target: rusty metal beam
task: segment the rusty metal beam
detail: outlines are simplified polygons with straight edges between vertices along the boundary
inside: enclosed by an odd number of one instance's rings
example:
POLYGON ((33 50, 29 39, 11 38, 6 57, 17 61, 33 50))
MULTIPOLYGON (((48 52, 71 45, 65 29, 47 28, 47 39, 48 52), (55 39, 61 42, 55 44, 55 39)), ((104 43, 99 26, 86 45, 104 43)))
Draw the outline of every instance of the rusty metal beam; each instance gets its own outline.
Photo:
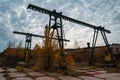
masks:
POLYGON ((91 28, 95 29, 106 32, 107 33, 111 33, 111 31, 103 28, 104 27, 98 26, 97 26, 83 22, 72 18, 64 15, 62 15, 59 13, 55 11, 54 10, 54 14, 53 11, 40 7, 37 6, 32 4, 29 4, 27 8, 28 9, 29 9, 39 12, 49 15, 56 16, 61 18, 67 21, 75 23, 81 25, 91 28))

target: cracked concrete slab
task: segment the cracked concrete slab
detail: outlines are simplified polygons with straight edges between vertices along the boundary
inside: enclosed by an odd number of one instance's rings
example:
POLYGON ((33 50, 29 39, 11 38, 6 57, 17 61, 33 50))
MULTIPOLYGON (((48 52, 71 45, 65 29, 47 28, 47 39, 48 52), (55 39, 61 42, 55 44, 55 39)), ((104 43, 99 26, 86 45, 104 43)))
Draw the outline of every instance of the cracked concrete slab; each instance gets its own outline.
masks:
POLYGON ((107 73, 107 71, 95 71, 102 74, 107 73))
POLYGON ((57 78, 60 78, 58 79, 65 80, 83 80, 81 79, 69 76, 61 76, 57 78))
POLYGON ((12 79, 13 80, 34 80, 32 78, 28 77, 20 77, 12 79))
POLYGON ((0 73, 0 77, 4 76, 6 74, 4 73, 0 73))
POLYGON ((0 80, 8 80, 4 77, 0 77, 0 80))
POLYGON ((58 79, 51 77, 46 76, 42 77, 38 77, 34 80, 56 80, 58 79))
POLYGON ((83 70, 73 69, 74 70, 77 72, 89 72, 87 70, 83 70))
POLYGON ((120 80, 120 76, 116 76, 118 77, 114 77, 106 78, 106 80, 120 80))
POLYGON ((118 73, 104 73, 106 74, 101 74, 95 75, 93 76, 100 78, 109 78, 117 76, 120 76, 120 74, 118 73))
POLYGON ((93 75, 97 75, 101 73, 96 72, 85 72, 88 74, 93 75))
POLYGON ((33 76, 43 76, 45 75, 39 72, 29 72, 28 75, 33 76))
POLYGON ((102 79, 101 79, 89 76, 79 76, 80 79, 85 80, 104 80, 102 79))
POLYGON ((18 70, 14 68, 7 68, 6 71, 11 72, 17 72, 18 70))
POLYGON ((19 72, 11 72, 13 73, 8 73, 11 78, 16 77, 25 77, 26 75, 26 74, 19 72))
POLYGON ((0 72, 4 72, 5 70, 1 68, 0 67, 0 72))
POLYGON ((33 72, 33 70, 28 68, 24 68, 24 71, 29 72, 33 72))

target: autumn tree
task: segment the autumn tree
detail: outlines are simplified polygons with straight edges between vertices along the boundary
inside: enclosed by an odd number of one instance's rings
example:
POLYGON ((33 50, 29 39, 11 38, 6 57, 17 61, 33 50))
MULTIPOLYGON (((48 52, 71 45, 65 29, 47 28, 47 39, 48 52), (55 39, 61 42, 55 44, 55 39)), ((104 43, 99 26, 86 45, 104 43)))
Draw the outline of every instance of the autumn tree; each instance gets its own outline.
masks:
POLYGON ((44 34, 45 38, 43 39, 42 44, 36 44, 34 48, 34 54, 36 55, 34 55, 36 59, 36 66, 40 68, 40 67, 43 68, 49 69, 50 68, 54 65, 56 57, 55 59, 55 55, 58 48, 58 46, 56 45, 58 45, 56 40, 51 39, 55 37, 54 32, 50 27, 46 25, 44 34))

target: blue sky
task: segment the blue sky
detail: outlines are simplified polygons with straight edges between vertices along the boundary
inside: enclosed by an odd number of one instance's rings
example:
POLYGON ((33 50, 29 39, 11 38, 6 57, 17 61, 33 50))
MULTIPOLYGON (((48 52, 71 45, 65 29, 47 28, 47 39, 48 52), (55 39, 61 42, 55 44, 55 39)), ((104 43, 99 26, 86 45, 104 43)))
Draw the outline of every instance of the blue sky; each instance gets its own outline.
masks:
MULTIPOLYGON (((63 12, 63 14, 79 20, 85 22, 98 26, 102 26, 111 31, 112 32, 111 34, 107 34, 108 40, 110 44, 115 43, 120 43, 120 36, 119 38, 120 32, 120 0, 0 0, 0 51, 2 51, 6 48, 9 41, 10 41, 16 45, 18 44, 18 42, 22 41, 23 47, 24 45, 25 36, 17 35, 13 34, 14 29, 15 30, 19 31, 28 32, 36 34, 43 35, 44 33, 44 28, 47 23, 48 25, 49 17, 50 16, 41 13, 26 9, 29 3, 46 8, 52 10, 56 9, 59 12, 63 12)), ((87 27, 79 25, 65 21, 63 21, 64 25, 64 30, 66 39, 68 39, 71 41, 64 46, 67 48, 73 48, 74 46, 74 42, 77 41, 79 46, 81 47, 85 47, 87 46, 86 43, 88 42, 92 42, 93 31, 94 30, 87 27)), ((40 43, 42 40, 41 38, 34 38, 33 36, 32 44, 32 48, 36 43, 40 43)), ((104 45, 101 35, 99 35, 97 43, 97 45, 104 45)))

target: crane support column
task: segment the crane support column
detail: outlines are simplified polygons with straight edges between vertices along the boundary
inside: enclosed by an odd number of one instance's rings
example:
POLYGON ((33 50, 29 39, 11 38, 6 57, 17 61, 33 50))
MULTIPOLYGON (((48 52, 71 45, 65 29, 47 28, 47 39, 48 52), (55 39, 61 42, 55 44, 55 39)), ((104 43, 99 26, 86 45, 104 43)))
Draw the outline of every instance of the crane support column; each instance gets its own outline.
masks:
POLYGON ((31 47, 32 35, 30 34, 26 34, 25 49, 23 50, 25 50, 24 53, 25 54, 24 57, 26 63, 29 62, 30 53, 31 47))
POLYGON ((94 50, 96 43, 98 35, 99 30, 94 29, 94 33, 93 37, 92 48, 90 60, 89 64, 93 64, 94 62, 94 50))
POLYGON ((112 52, 109 44, 106 36, 105 32, 106 31, 100 30, 105 28, 100 26, 97 28, 101 28, 99 29, 94 29, 93 41, 92 45, 92 49, 91 53, 90 60, 89 64, 92 64, 93 66, 94 62, 94 50, 96 43, 99 31, 100 31, 101 34, 105 43, 107 49, 111 57, 111 65, 115 65, 113 58, 113 53, 112 52))
POLYGON ((65 56, 63 51, 64 47, 64 44, 63 33, 62 20, 61 15, 62 17, 62 12, 58 13, 56 13, 56 10, 52 10, 54 11, 50 14, 49 25, 50 28, 52 25, 53 30, 57 31, 56 32, 59 45, 61 58, 62 62, 63 65, 61 66, 64 66, 65 60, 65 56), (52 20, 53 22, 55 24, 52 24, 52 20), (53 15, 54 15, 54 16, 53 17, 53 15))

